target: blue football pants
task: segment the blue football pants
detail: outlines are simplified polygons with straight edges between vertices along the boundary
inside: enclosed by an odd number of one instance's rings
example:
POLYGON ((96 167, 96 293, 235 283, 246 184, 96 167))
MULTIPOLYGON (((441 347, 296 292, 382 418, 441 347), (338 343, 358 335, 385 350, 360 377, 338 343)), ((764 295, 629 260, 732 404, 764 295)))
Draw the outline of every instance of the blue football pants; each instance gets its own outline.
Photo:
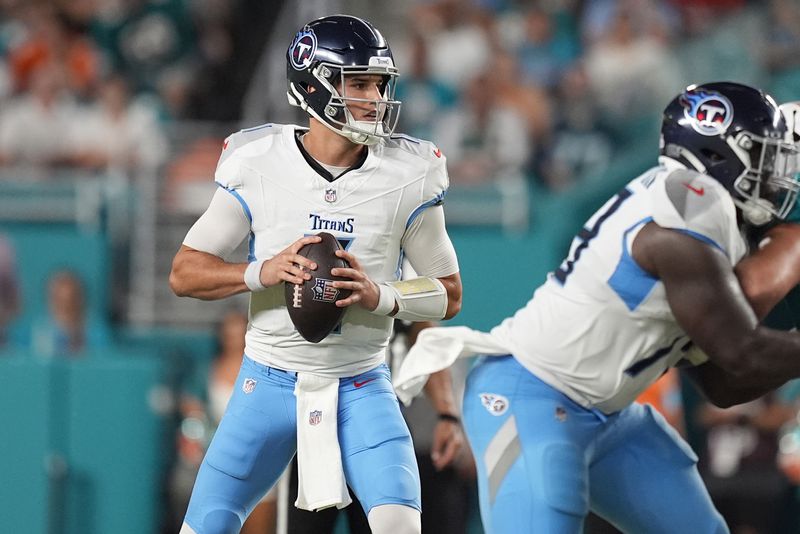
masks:
MULTIPOLYGON (((245 356, 230 402, 202 463, 192 493, 185 520, 198 534, 237 534, 244 520, 261 498, 279 478, 296 451, 296 399, 293 394, 297 375, 262 365, 245 356), (242 388, 246 380, 251 384, 252 388, 242 388)), ((399 404, 391 385, 388 368, 382 365, 358 376, 340 379, 338 410, 338 435, 346 479, 367 514, 372 507, 386 504, 401 504, 420 510, 420 481, 410 434, 400 411, 399 404)))
POLYGON ((581 534, 585 517, 590 510, 605 518, 624 532, 635 534, 725 534, 729 531, 713 504, 696 468, 697 457, 686 442, 648 405, 634 404, 612 415, 584 408, 536 377, 510 356, 482 358, 469 375, 464 398, 464 424, 477 464, 481 517, 487 534, 581 534))

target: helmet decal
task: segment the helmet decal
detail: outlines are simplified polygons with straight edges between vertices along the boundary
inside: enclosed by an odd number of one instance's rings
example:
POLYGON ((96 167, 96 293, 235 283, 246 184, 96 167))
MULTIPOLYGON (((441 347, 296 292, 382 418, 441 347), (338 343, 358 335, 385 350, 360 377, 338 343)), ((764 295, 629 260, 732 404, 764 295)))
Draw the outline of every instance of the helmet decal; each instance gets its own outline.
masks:
POLYGON ((688 87, 668 104, 664 111, 661 132, 660 155, 674 160, 688 168, 708 175, 716 180, 729 192, 745 223, 759 226, 775 219, 784 219, 794 208, 800 193, 800 181, 798 177, 798 146, 786 138, 787 126, 784 117, 771 97, 759 89, 734 82, 713 82, 688 87))
POLYGON ((298 71, 306 69, 310 66, 316 52, 317 46, 317 38, 313 30, 309 29, 304 29, 297 33, 290 47, 289 52, 290 62, 293 68, 298 71))
POLYGON ((713 136, 725 133, 733 121, 733 108, 729 99, 716 91, 688 90, 681 95, 680 102, 684 109, 684 117, 696 132, 706 136, 713 136))

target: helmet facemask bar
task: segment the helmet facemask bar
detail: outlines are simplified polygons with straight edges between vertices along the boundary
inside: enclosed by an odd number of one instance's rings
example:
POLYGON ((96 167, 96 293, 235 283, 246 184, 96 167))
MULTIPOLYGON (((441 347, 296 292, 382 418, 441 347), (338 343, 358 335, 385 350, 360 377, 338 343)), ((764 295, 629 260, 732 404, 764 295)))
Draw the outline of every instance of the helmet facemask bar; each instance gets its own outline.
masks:
POLYGON ((794 207, 800 190, 800 184, 797 179, 798 167, 798 146, 778 139, 760 137, 747 132, 742 132, 733 137, 728 137, 727 142, 745 166, 743 173, 734 181, 734 189, 740 198, 734 198, 751 224, 760 225, 765 224, 774 218, 784 219, 794 207))
POLYGON ((312 70, 312 73, 331 95, 328 103, 324 109, 325 117, 317 117, 332 130, 359 144, 371 145, 391 136, 397 124, 401 102, 395 99, 396 81, 399 72, 395 67, 386 65, 374 66, 342 66, 322 63, 312 70), (384 78, 384 82, 381 98, 373 99, 347 96, 347 77, 352 77, 357 75, 380 76, 384 78), (357 121, 352 114, 348 106, 364 107, 365 104, 373 107, 376 113, 374 121, 357 121), (341 88, 341 94, 331 81, 338 81, 341 88))

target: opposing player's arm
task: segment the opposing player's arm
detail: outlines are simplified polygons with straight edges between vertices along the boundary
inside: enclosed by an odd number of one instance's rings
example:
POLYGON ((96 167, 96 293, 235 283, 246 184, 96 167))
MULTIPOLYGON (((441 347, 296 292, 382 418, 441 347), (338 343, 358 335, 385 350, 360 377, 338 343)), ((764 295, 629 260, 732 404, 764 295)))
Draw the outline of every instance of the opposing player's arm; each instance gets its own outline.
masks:
POLYGON ((748 300, 759 319, 763 319, 791 290, 800 283, 800 224, 781 224, 769 230, 757 251, 741 260, 734 268, 737 277, 748 300))
MULTIPOLYGON (((654 223, 648 223, 637 236, 633 245, 633 255, 640 266, 663 282, 671 309, 677 321, 695 343, 709 357, 709 363, 701 366, 692 374, 710 401, 719 406, 729 406, 755 398, 792 378, 800 376, 800 335, 778 331, 761 326, 725 254, 716 248, 684 233, 661 227, 654 223)), ((767 306, 777 293, 763 291, 761 306, 767 306)), ((795 270, 800 269, 800 264, 795 263, 795 270)))

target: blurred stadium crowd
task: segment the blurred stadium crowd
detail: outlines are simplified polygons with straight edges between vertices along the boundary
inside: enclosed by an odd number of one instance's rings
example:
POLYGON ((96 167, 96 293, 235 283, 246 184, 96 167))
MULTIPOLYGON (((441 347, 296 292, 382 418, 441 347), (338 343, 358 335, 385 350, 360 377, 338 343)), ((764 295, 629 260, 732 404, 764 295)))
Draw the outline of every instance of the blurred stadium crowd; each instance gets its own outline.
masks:
MULTIPOLYGON (((553 249, 549 236, 572 233, 586 213, 562 214, 560 221, 542 216, 564 206, 596 202, 633 175, 621 169, 644 168, 655 156, 660 111, 668 100, 688 83, 731 79, 764 88, 780 102, 800 98, 800 0, 418 0, 406 2, 355 0, 1 0, 0 5, 0 340, 11 359, 31 356, 74 359, 115 346, 142 347, 171 359, 165 374, 166 393, 151 403, 166 422, 154 475, 161 488, 181 488, 181 480, 165 483, 175 461, 197 461, 202 456, 185 437, 199 435, 186 421, 187 412, 208 413, 175 392, 192 391, 201 404, 208 396, 209 362, 217 351, 214 327, 227 309, 241 309, 242 299, 213 305, 177 302, 165 286, 169 262, 191 221, 204 209, 214 189, 213 172, 224 137, 235 130, 268 122, 296 122, 303 120, 285 103, 285 50, 299 22, 338 11, 369 18, 388 37, 401 73, 397 96, 403 101, 399 131, 435 141, 448 157, 451 185, 446 212, 451 225, 464 231, 493 232, 490 240, 520 239, 553 249), (99 254, 78 238, 89 234, 99 237, 99 254), (63 231, 76 239, 60 251, 54 244, 63 231), (169 449, 181 422, 179 449, 169 449), (203 343, 180 341, 199 336, 203 343)), ((650 396, 696 447, 713 496, 736 533, 800 532, 797 486, 800 481, 800 431, 796 430, 800 391, 793 383, 769 398, 727 411, 712 410, 671 376, 650 396)), ((154 493, 153 532, 172 532, 178 524, 165 489, 154 493)), ((51 518, 47 532, 105 532, 63 526, 51 518)), ((0 497, 0 512, 10 502, 0 497)))

